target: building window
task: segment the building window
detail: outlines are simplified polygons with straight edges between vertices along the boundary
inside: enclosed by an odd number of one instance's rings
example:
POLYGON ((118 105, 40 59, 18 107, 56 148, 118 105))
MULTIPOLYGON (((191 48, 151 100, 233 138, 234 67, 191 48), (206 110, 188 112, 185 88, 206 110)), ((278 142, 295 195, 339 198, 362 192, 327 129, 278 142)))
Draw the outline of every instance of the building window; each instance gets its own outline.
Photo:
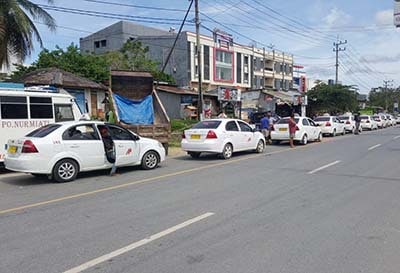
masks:
POLYGON ((250 57, 246 56, 244 58, 244 65, 247 66, 248 66, 249 62, 249 58, 250 57))
POLYGON ((218 81, 227 81, 232 82, 233 80, 233 53, 231 52, 224 51, 220 50, 216 50, 215 55, 215 80, 218 81))
POLYGON ((237 53, 237 59, 236 57, 237 62, 236 67, 237 65, 237 75, 236 80, 237 78, 237 83, 241 83, 242 81, 241 72, 242 74, 242 65, 241 54, 239 53, 237 53))
POLYGON ((249 74, 248 73, 244 73, 244 83, 247 83, 245 84, 249 83, 249 74))
POLYGON ((106 47, 107 45, 107 40, 101 40, 101 47, 106 47))
POLYGON ((209 46, 205 46, 203 47, 204 61, 204 69, 203 67, 204 73, 204 80, 210 80, 210 61, 209 46))
POLYGON ((100 48, 100 41, 95 41, 94 44, 95 48, 100 48))

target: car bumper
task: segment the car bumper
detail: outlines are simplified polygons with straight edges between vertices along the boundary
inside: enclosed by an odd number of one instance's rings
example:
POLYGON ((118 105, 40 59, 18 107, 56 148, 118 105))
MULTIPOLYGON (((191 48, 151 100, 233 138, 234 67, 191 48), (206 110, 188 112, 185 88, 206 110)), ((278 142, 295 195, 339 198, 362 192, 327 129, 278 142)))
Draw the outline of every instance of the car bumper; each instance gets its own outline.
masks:
POLYGON ((217 153, 221 153, 223 148, 220 142, 219 141, 211 140, 207 140, 203 142, 199 143, 193 142, 189 142, 185 140, 182 140, 181 145, 182 150, 186 151, 187 152, 202 152, 217 153))
MULTIPOLYGON (((289 133, 281 133, 273 131, 271 133, 271 139, 277 141, 288 141, 289 139, 289 133)), ((300 141, 302 136, 301 136, 299 132, 296 132, 294 137, 293 139, 297 141, 300 141)))
POLYGON ((345 125, 345 130, 348 131, 352 131, 353 129, 353 125, 349 124, 351 125, 345 125))
POLYGON ((51 171, 48 170, 42 166, 39 166, 42 164, 38 164, 38 158, 36 158, 29 156, 20 156, 15 158, 6 156, 4 162, 6 169, 13 171, 19 172, 30 173, 46 174, 50 174, 51 171))
POLYGON ((333 128, 325 127, 321 127, 321 133, 324 134, 333 134, 334 129, 333 128))
POLYGON ((366 124, 361 124, 361 128, 364 129, 372 129, 373 127, 373 125, 372 124, 368 124, 364 123, 366 124))

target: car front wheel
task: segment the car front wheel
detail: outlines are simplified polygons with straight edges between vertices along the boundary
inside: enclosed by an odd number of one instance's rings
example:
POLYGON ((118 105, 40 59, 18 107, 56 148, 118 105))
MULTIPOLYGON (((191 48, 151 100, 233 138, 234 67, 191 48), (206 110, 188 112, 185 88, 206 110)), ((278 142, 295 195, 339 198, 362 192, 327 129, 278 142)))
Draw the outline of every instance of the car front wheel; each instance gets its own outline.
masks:
POLYGON ((305 134, 302 139, 301 142, 302 145, 307 145, 308 141, 308 138, 306 134, 305 134))
POLYGON ((262 153, 264 151, 265 147, 265 145, 263 141, 261 140, 259 140, 259 141, 256 148, 256 153, 262 153))
POLYGON ((78 174, 78 165, 74 160, 70 159, 63 159, 56 163, 53 170, 53 177, 55 181, 60 183, 69 182, 75 180, 78 174))
POLYGON ((141 163, 142 168, 146 170, 150 170, 155 168, 157 167, 159 163, 159 159, 158 154, 154 151, 149 151, 143 156, 142 161, 142 165, 141 163))

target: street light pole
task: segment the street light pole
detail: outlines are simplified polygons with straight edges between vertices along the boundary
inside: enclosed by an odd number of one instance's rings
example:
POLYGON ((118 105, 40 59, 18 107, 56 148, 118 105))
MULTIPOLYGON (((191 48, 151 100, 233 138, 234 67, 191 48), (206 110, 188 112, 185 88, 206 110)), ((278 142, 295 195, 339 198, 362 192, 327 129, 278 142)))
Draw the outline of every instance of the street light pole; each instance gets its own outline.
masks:
POLYGON ((203 103, 202 82, 202 70, 201 55, 200 34, 200 26, 199 9, 199 5, 198 0, 195 0, 195 16, 196 36, 196 43, 197 51, 196 49, 197 59, 197 63, 198 72, 197 70, 198 80, 198 93, 199 91, 198 100, 198 116, 199 120, 203 120, 203 103))
POLYGON ((384 80, 383 83, 384 83, 385 105, 385 110, 388 111, 388 86, 391 85, 391 87, 394 81, 392 80, 384 80))

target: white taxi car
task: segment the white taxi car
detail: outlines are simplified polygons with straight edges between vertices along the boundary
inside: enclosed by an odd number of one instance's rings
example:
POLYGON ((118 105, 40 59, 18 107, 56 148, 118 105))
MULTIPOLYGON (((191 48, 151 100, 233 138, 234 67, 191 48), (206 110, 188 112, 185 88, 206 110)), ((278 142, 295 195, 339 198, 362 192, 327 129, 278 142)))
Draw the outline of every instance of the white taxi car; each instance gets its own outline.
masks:
POLYGON ((229 159, 234 152, 250 150, 253 150, 259 153, 263 152, 265 148, 265 140, 263 135, 251 128, 249 124, 239 119, 212 119, 202 121, 196 124, 191 129, 183 131, 181 145, 182 149, 194 158, 200 157, 201 153, 213 153, 218 154, 225 159, 229 159))
POLYGON ((94 121, 66 122, 49 124, 33 131, 22 138, 9 140, 7 145, 8 147, 5 159, 5 167, 10 170, 21 172, 30 173, 36 176, 41 175, 46 175, 58 182, 68 182, 74 180, 79 172, 111 168, 112 164, 107 159, 102 136, 99 132, 106 130, 114 143, 115 153, 116 157, 115 163, 117 167, 128 166, 141 165, 143 169, 153 169, 157 167, 159 163, 165 160, 165 150, 160 142, 150 139, 141 137, 117 125, 94 121))
MULTIPOLYGON (((298 117, 298 116, 294 118, 297 125, 294 140, 299 142, 305 146, 309 141, 322 141, 322 134, 321 130, 313 120, 307 117, 298 117)), ((271 138, 273 142, 277 144, 282 141, 289 141, 289 129, 288 125, 289 121, 289 116, 281 119, 273 126, 273 130, 271 133, 271 138)))
POLYGON ((327 135, 334 137, 339 134, 344 135, 345 135, 346 131, 345 127, 345 123, 341 121, 335 116, 319 116, 314 119, 314 122, 320 126, 322 133, 322 134, 327 135))
POLYGON ((372 130, 377 130, 378 128, 378 124, 371 116, 367 115, 361 115, 360 117, 361 121, 360 125, 363 130, 367 130, 365 129, 372 130))

